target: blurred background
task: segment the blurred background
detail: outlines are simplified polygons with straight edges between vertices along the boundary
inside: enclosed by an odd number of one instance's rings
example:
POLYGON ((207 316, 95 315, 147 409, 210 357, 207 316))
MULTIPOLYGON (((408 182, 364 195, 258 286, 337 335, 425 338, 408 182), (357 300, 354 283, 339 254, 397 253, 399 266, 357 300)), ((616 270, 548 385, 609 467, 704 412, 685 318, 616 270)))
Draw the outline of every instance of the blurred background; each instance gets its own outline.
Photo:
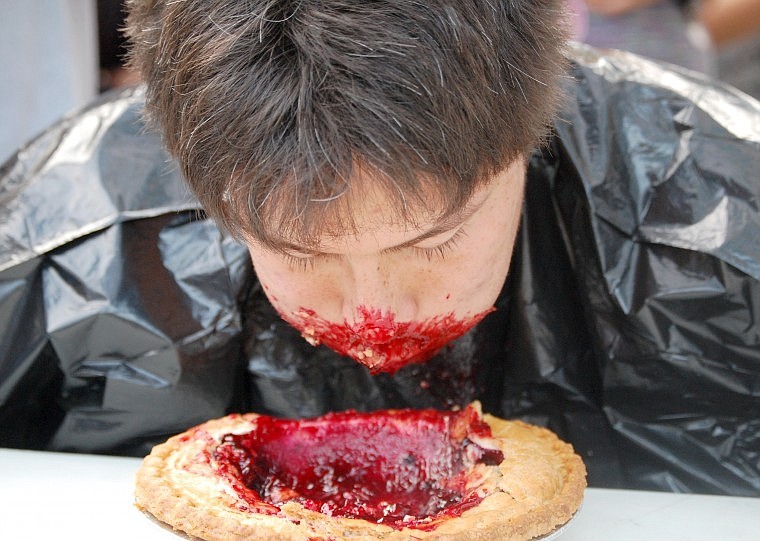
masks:
POLYGON ((0 69, 3 80, 0 90, 0 163, 5 162, 18 148, 66 113, 78 109, 96 98, 100 93, 137 82, 137 78, 124 67, 125 41, 120 31, 123 24, 122 0, 1 0, 0 5, 0 69))
MULTIPOLYGON (((138 78, 124 67, 125 42, 120 30, 124 19, 122 0, 3 0, 0 4, 0 61, 4 82, 0 91, 0 164, 18 148, 61 116, 90 102, 101 93, 136 83, 138 78)), ((575 38, 595 46, 621 49, 704 73, 721 79, 760 99, 760 0, 568 0, 572 13, 575 38)))
POLYGON ((574 19, 574 39, 599 47, 627 50, 646 57, 699 71, 721 79, 760 100, 760 0, 568 0, 574 19))

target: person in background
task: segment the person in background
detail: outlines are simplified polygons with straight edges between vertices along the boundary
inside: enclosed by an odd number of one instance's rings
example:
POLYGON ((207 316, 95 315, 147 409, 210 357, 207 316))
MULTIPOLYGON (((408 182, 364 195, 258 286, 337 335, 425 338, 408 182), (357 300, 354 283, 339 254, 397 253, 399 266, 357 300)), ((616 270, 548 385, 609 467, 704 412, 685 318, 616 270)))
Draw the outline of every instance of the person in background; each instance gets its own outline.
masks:
POLYGON ((570 0, 570 5, 575 14, 576 22, 575 38, 592 46, 625 50, 642 56, 710 74, 715 70, 714 57, 709 40, 701 26, 685 13, 685 7, 672 0, 570 0))
POLYGON ((139 83, 139 78, 135 72, 131 70, 125 65, 127 52, 126 38, 122 32, 125 22, 124 4, 122 0, 97 0, 99 61, 100 71, 100 92, 133 85, 139 83))
POLYGON ((696 13, 696 17, 706 29, 715 47, 717 56, 717 74, 719 78, 760 100, 760 0, 702 0, 696 13))

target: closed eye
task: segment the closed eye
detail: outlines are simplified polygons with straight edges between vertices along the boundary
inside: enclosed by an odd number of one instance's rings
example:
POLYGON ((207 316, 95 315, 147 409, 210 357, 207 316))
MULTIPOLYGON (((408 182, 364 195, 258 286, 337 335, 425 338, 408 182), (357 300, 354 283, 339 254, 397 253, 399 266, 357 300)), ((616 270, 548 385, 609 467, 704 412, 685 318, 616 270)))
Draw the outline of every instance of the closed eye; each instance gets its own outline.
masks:
POLYGON ((444 260, 449 253, 456 248, 459 242, 467 236, 467 235, 463 228, 459 228, 453 236, 444 242, 435 246, 429 247, 411 246, 412 249, 416 255, 427 258, 428 261, 437 260, 444 260))
POLYGON ((342 257, 337 254, 324 253, 309 255, 295 255, 287 253, 283 253, 282 256, 290 271, 294 271, 303 272, 313 270, 316 264, 321 261, 336 259, 342 257))
MULTIPOLYGON (((458 243, 468 235, 461 226, 452 236, 439 244, 434 246, 425 246, 407 245, 386 249, 385 252, 399 252, 409 249, 417 256, 426 258, 428 261, 437 260, 441 261, 445 259, 448 254, 457 247, 458 243)), ((318 263, 342 258, 342 254, 328 253, 298 253, 282 252, 281 255, 290 270, 296 272, 304 272, 313 270, 318 263)))
POLYGON ((299 271, 303 272, 308 270, 313 269, 315 256, 299 257, 286 253, 281 255, 282 256, 290 271, 299 271))

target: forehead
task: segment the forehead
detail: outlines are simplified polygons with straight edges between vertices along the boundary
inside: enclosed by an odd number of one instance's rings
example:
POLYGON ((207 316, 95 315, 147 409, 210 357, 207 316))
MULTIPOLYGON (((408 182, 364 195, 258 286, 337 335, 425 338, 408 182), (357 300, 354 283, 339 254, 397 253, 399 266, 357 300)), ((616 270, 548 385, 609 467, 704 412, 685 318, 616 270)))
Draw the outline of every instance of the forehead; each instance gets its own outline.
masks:
POLYGON ((424 187, 420 195, 412 196, 406 194, 399 188, 392 190, 386 186, 371 182, 371 178, 352 183, 348 189, 339 196, 329 201, 317 201, 300 219, 283 209, 272 223, 274 227, 269 228, 265 239, 256 239, 256 242, 276 251, 347 251, 349 246, 374 246, 381 248, 401 244, 420 235, 435 235, 457 226, 481 205, 489 190, 487 185, 477 188, 471 196, 460 204, 453 204, 433 186, 424 187))

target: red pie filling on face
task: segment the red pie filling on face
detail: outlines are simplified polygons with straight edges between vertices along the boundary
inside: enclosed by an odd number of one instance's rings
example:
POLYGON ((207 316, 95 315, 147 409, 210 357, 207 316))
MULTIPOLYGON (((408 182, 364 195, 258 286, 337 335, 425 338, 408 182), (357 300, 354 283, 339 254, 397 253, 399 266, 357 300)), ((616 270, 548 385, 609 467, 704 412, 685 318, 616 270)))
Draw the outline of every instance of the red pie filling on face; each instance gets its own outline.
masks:
POLYGON ((217 473, 228 479, 240 497, 256 512, 278 513, 280 504, 293 501, 308 509, 332 516, 362 519, 395 527, 421 527, 441 516, 457 516, 486 497, 480 481, 483 466, 496 466, 504 457, 491 439, 491 429, 471 406, 459 412, 448 412, 433 410, 394 410, 371 413, 344 412, 330 414, 311 420, 285 420, 262 416, 252 420, 249 433, 226 434, 212 453, 212 463, 217 473))
POLYGON ((372 375, 384 372, 392 374, 408 364, 426 362, 447 344, 463 335, 495 309, 491 308, 469 317, 458 318, 452 313, 440 315, 420 321, 398 321, 392 312, 359 305, 357 309, 357 318, 355 322, 332 323, 322 318, 313 310, 304 307, 290 314, 281 313, 282 318, 301 331, 302 336, 313 345, 324 344, 341 355, 348 356, 369 368, 372 375))

